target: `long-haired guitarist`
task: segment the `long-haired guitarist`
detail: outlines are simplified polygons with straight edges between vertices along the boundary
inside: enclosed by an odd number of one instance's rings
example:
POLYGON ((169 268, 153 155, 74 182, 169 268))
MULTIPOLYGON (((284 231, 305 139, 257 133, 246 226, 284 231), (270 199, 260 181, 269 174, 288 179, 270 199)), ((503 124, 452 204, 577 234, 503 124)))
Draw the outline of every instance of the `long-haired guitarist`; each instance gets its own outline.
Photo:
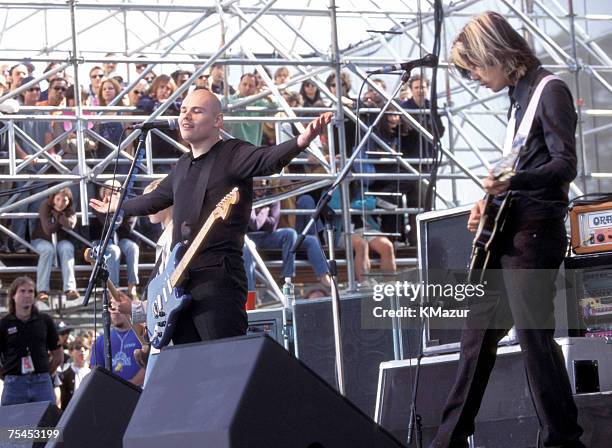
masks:
MULTIPOLYGON (((188 307, 180 316, 173 333, 173 344, 179 344, 242 335, 246 333, 247 319, 244 307, 246 299, 246 280, 242 257, 242 251, 252 204, 252 177, 277 173, 296 156, 331 122, 332 114, 326 113, 310 122, 303 133, 296 138, 276 146, 259 148, 238 139, 222 140, 220 134, 223 124, 221 104, 215 95, 204 89, 196 89, 183 100, 179 118, 180 132, 183 139, 189 143, 191 151, 179 158, 175 167, 154 191, 125 201, 124 208, 126 215, 135 216, 151 215, 172 205, 173 247, 178 241, 192 240, 215 207, 234 187, 238 187, 240 199, 226 219, 217 221, 190 265, 184 288, 193 297, 188 307)), ((95 210, 106 212, 110 204, 91 199, 90 206, 95 210)), ((109 207, 112 212, 116 208, 117 198, 113 197, 109 207)))
MULTIPOLYGON (((575 131, 577 120, 572 96, 565 83, 556 79, 545 85, 526 142, 519 154, 514 176, 503 180, 491 175, 483 181, 485 190, 489 195, 499 195, 512 190, 512 203, 501 237, 491 249, 488 269, 498 269, 497 297, 472 306, 461 339, 461 354, 456 380, 443 411, 442 421, 431 447, 468 447, 467 438, 475 431, 474 422, 491 372, 495 362, 497 345, 511 327, 515 325, 534 406, 540 423, 539 447, 584 447, 579 439, 583 431, 577 423, 577 413, 561 350, 554 340, 553 300, 555 292, 554 280, 567 246, 564 218, 567 209, 569 185, 576 175, 575 131)), ((536 86, 549 72, 544 69, 526 42, 501 15, 493 12, 484 12, 471 20, 460 32, 453 42, 450 60, 463 76, 478 82, 495 92, 508 88, 516 123, 513 134, 520 124, 536 86)), ((473 207, 467 227, 475 232, 483 212, 481 202, 473 207)))

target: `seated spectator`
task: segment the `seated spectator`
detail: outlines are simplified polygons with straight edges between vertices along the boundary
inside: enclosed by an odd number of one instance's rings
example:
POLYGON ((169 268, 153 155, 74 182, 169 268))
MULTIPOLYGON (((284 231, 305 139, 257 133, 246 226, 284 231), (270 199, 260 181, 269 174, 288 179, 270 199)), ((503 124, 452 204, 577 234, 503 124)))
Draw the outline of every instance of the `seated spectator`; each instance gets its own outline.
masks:
POLYGON ((140 100, 143 96, 147 94, 148 90, 148 85, 146 81, 140 80, 128 94, 129 106, 137 107, 140 100))
MULTIPOLYGON (((267 88, 267 86, 258 68, 255 68, 252 73, 255 77, 256 85, 256 93, 259 93, 267 88)), ((273 80, 272 75, 270 71, 267 67, 263 66, 262 67, 263 69, 269 78, 273 80)))
MULTIPOLYGON (((116 310, 111 310, 111 323, 112 325, 110 337, 112 362, 112 372, 135 385, 142 386, 144 379, 145 370, 138 365, 134 357, 134 351, 143 348, 135 332, 131 327, 128 315, 123 314, 116 310)), ((90 367, 99 366, 104 368, 104 353, 103 334, 97 337, 91 354, 90 367)))
POLYGON ((306 80, 302 82, 299 92, 303 100, 303 107, 325 107, 325 104, 321 97, 320 91, 316 85, 312 80, 306 80))
MULTIPOLYGON (((420 75, 412 75, 407 84, 410 86, 411 98, 400 103, 401 107, 409 110, 424 109, 424 113, 410 113, 425 129, 431 132, 433 128, 433 124, 429 110, 431 106, 430 102, 427 98, 428 84, 428 80, 420 75)), ((402 139, 402 152, 406 158, 431 158, 433 155, 433 145, 427 140, 415 129, 409 127, 409 132, 402 139)), ((439 116, 436 123, 440 136, 444 134, 444 128, 439 116)), ((431 168, 429 164, 425 166, 421 166, 421 171, 428 172, 431 168)))
MULTIPOLYGON (((179 70, 174 71, 171 75, 171 77, 175 83, 177 87, 177 88, 181 86, 190 78, 193 73, 193 72, 186 70, 179 69, 179 70)), ((189 88, 183 92, 182 97, 183 98, 185 98, 189 92, 189 88)))
MULTIPOLYGON (((17 126, 35 142, 42 147, 45 146, 52 141, 52 127, 49 121, 26 120, 15 123, 17 126)), ((12 231, 25 240, 27 240, 26 230, 27 231, 31 241, 36 221, 36 218, 14 218, 11 224, 12 231)), ((21 94, 21 103, 25 106, 35 106, 39 100, 40 94, 40 88, 39 84, 34 84, 21 94)), ((38 152, 38 148, 27 140, 16 135, 17 139, 17 143, 23 152, 25 157, 32 156, 38 152)), ((44 198, 39 200, 31 202, 17 209, 16 212, 27 213, 37 213, 44 198)), ((24 253, 28 251, 25 246, 16 243, 14 249, 16 253, 24 253)), ((36 172, 34 166, 29 166, 22 171, 23 175, 24 173, 32 174, 36 172)), ((27 77, 22 80, 22 86, 34 80, 34 77, 27 77)), ((31 195, 42 191, 42 189, 28 190, 27 195, 31 195)), ((17 188, 26 186, 26 182, 16 182, 15 187, 17 188)), ((56 149, 52 148, 47 152, 52 155, 56 155, 56 149)), ((34 115, 40 115, 43 113, 37 112, 29 112, 34 115)))
MULTIPOLYGON (((342 92, 342 99, 341 97, 342 104, 348 107, 353 107, 354 101, 349 96, 351 87, 350 76, 345 72, 341 72, 342 92)), ((334 96, 337 96, 336 89, 336 77, 334 73, 331 73, 327 78, 325 82, 326 86, 334 96)), ((331 100, 329 104, 331 106, 335 105, 335 101, 331 100)))
POLYGON ((49 81, 49 93, 47 101, 41 101, 37 102, 36 106, 47 106, 66 107, 65 94, 68 88, 67 81, 63 78, 55 77, 49 81))
POLYGON ((61 383, 59 387, 60 393, 60 409, 65 410, 69 402, 76 391, 79 387, 84 378, 91 370, 89 366, 90 346, 85 338, 78 336, 68 345, 71 361, 67 368, 59 373, 59 379, 61 383))
POLYGON ((23 63, 19 63, 11 67, 10 71, 9 90, 12 91, 16 90, 22 83, 23 79, 29 76, 28 69, 23 63))
POLYGON ((141 62, 138 62, 134 64, 136 73, 139 75, 145 70, 148 65, 146 61, 146 55, 140 55, 136 58, 143 59, 145 59, 145 61, 141 62))
POLYGON ((15 279, 11 284, 8 291, 8 314, 0 320, 0 356, 2 363, 0 374, 4 382, 0 405, 5 406, 32 402, 49 401, 54 402, 55 400, 51 376, 60 364, 62 359, 62 349, 58 345, 58 336, 52 318, 46 314, 39 312, 35 304, 35 283, 28 277, 22 276, 15 279))
MULTIPOLYGON (((281 249, 283 262, 282 271, 282 277, 293 277, 295 273, 295 254, 290 251, 297 239, 297 234, 293 228, 278 228, 280 213, 280 202, 275 202, 270 205, 252 210, 247 234, 258 249, 281 249)), ((325 285, 329 285, 327 262, 323 255, 319 241, 315 236, 308 235, 300 248, 306 251, 308 260, 318 279, 325 285)), ((249 291, 255 290, 255 262, 248 247, 244 246, 243 253, 249 291)))
MULTIPOLYGON (((263 130, 261 122, 240 122, 236 123, 227 123, 226 130, 234 137, 249 142, 257 146, 262 145, 262 140, 263 130)), ((246 73, 242 75, 238 88, 238 93, 230 97, 229 102, 231 104, 256 93, 256 85, 255 76, 251 73, 246 73)), ((258 99, 248 104, 247 107, 271 107, 271 101, 264 99, 258 99)), ((262 116, 262 112, 240 110, 227 115, 238 116, 262 116)))
POLYGON ((87 96, 86 105, 91 106, 99 106, 99 95, 98 95, 102 82, 102 81, 105 76, 103 69, 99 66, 95 66, 89 70, 90 84, 88 89, 87 96))
MULTIPOLYGON (((381 262, 380 266, 383 271, 392 272, 396 271, 395 256, 393 244, 386 236, 373 236, 365 234, 380 232, 380 227, 372 215, 363 213, 359 215, 351 215, 351 222, 352 226, 351 237, 355 259, 355 274, 358 281, 363 283, 366 274, 370 273, 371 265, 369 254, 370 249, 379 254, 381 262)), ((351 208, 361 209, 365 211, 374 209, 376 201, 373 197, 369 196, 362 197, 358 192, 360 190, 352 184, 351 191, 352 201, 350 205, 351 208)), ((340 209, 340 197, 339 190, 336 189, 329 204, 331 208, 340 209)))
MULTIPOLYGON (((147 95, 142 96, 137 106, 139 110, 146 114, 151 114, 164 104, 176 90, 176 85, 169 75, 158 75, 154 80, 147 95)), ((182 153, 177 147, 158 136, 153 133, 151 136, 151 146, 153 149, 153 158, 178 158, 182 153)), ((165 110, 164 115, 179 115, 180 107, 180 101, 175 101, 165 110)), ((168 173, 174 164, 162 163, 164 164, 156 164, 155 169, 155 173, 168 173)), ((175 140, 179 139, 177 131, 164 130, 163 133, 175 140)))
MULTIPOLYGON (((218 95, 224 95, 225 83, 225 69, 223 65, 219 63, 213 63, 210 67, 210 76, 209 80, 210 86, 210 90, 214 93, 218 95)), ((233 96, 236 92, 235 89, 230 85, 228 85, 228 94, 233 96)))
POLYGON ((113 57, 114 59, 117 55, 113 52, 110 52, 106 53, 105 58, 112 58, 103 63, 103 68, 104 74, 106 78, 111 78, 116 75, 116 66, 117 66, 116 62, 112 60, 113 57))
MULTIPOLYGON (((107 247, 107 253, 106 264, 109 274, 109 278, 114 285, 119 286, 120 259, 122 253, 125 255, 128 280, 128 295, 135 297, 137 292, 136 289, 139 282, 138 274, 139 256, 139 245, 134 239, 132 233, 138 217, 124 217, 123 221, 118 227, 113 238, 109 243, 107 247)), ((98 197, 101 201, 106 203, 110 202, 111 196, 117 193, 121 186, 120 182, 116 180, 109 180, 98 190, 98 197)), ((94 212, 98 221, 91 224, 90 229, 90 237, 94 240, 101 240, 103 227, 109 217, 105 214, 94 212)))
POLYGON ((291 79, 291 76, 288 68, 284 66, 282 66, 275 71, 274 78, 274 82, 276 85, 280 85, 285 83, 291 79))
MULTIPOLYGON (((44 68, 43 74, 47 73, 55 68, 60 65, 60 62, 50 62, 45 69, 44 68)), ((53 77, 57 77, 66 79, 68 82, 68 77, 64 70, 60 70, 53 75, 53 77)), ((48 92, 49 94, 48 87, 45 91, 41 91, 39 101, 46 101, 48 98, 48 92)))
POLYGON ((47 200, 42 203, 39 210, 39 218, 34 233, 32 244, 39 254, 37 269, 37 281, 39 289, 38 299, 44 302, 48 301, 48 293, 50 289, 50 275, 55 257, 59 257, 59 263, 61 268, 63 285, 67 300, 75 300, 80 297, 76 289, 76 284, 74 266, 74 245, 69 236, 62 228, 74 229, 77 219, 73 206, 73 197, 69 188, 64 188, 50 195, 47 200))
MULTIPOLYGON (((114 145, 118 145, 124 131, 124 125, 120 122, 112 121, 106 122, 97 122, 95 127, 98 134, 105 139, 114 145)), ((97 93, 98 97, 98 102, 100 106, 108 106, 122 90, 120 85, 114 78, 109 79, 103 79, 97 93)), ((96 151, 97 158, 106 158, 114 149, 99 141, 96 151)), ((118 165, 125 170, 117 170, 117 172, 127 173, 128 169, 127 165, 118 165)), ((112 116, 118 115, 116 112, 108 111, 103 114, 112 116)), ((122 106, 124 102, 120 100, 116 106, 122 106)), ((110 172, 112 173, 112 168, 110 172)))

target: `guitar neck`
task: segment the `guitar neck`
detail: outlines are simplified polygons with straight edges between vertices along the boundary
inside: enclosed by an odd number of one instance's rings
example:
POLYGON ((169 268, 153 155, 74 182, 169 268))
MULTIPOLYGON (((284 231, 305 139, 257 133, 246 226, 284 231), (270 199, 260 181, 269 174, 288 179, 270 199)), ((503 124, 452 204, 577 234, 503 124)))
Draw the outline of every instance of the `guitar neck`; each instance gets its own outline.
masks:
POLYGON ((215 214, 211 214, 206 221, 203 226, 189 246, 187 250, 176 267, 170 279, 172 289, 181 282, 191 261, 201 246, 212 225, 217 218, 215 214))

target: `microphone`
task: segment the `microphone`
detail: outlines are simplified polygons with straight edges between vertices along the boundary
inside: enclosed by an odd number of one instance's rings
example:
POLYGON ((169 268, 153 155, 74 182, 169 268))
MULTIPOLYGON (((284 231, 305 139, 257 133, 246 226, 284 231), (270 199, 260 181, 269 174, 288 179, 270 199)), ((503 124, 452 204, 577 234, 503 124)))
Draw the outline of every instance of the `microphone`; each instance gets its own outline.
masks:
POLYGON ((435 67, 438 63, 438 59, 435 55, 431 54, 427 54, 422 58, 414 60, 396 64, 384 67, 380 69, 366 72, 372 74, 384 74, 400 70, 405 71, 410 71, 414 68, 419 67, 435 67))
POLYGON ((128 127, 128 129, 139 129, 145 131, 152 129, 169 130, 175 130, 179 128, 179 124, 177 119, 168 119, 166 120, 155 120, 134 125, 128 127))

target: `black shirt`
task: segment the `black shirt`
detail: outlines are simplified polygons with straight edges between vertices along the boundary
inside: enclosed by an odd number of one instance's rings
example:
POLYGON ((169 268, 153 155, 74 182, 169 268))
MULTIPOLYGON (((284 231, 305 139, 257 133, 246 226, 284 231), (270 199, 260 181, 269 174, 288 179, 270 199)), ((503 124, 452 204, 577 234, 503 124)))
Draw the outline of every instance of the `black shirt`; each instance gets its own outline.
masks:
POLYGON ((26 356, 31 355, 36 374, 49 372, 49 357, 48 352, 58 349, 58 334, 52 318, 46 314, 33 310, 31 317, 25 322, 19 319, 13 314, 8 314, 0 320, 0 355, 2 359, 3 370, 6 375, 21 375, 21 358, 26 356))
MULTIPOLYGON (((554 80, 545 85, 526 144, 519 154, 517 172, 510 180, 510 188, 513 192, 513 213, 523 220, 557 219, 563 217, 567 211, 569 186, 577 173, 577 164, 575 140, 577 117, 572 96, 566 84, 560 80, 554 80)), ((516 118, 516 130, 526 110, 533 91, 541 79, 552 73, 540 67, 533 67, 508 91, 512 104, 517 103, 516 118)))
MULTIPOLYGON (((410 130, 401 137, 401 151, 404 157, 409 158, 432 158, 434 154, 433 145, 418 131, 408 124, 410 130)), ((405 109, 410 110, 423 109, 425 113, 410 113, 411 116, 428 131, 432 133, 433 125, 432 117, 429 112, 431 107, 430 101, 426 99, 423 106, 417 105, 413 98, 398 103, 405 109)), ((445 129, 439 116, 436 116, 436 122, 440 138, 444 133, 445 129)), ((431 168, 428 163, 422 171, 429 172, 431 168)))
POLYGON ((173 245, 185 238, 191 241, 221 199, 235 187, 239 188, 239 200, 230 211, 226 219, 216 221, 198 253, 190 266, 190 270, 220 265, 225 257, 229 257, 231 266, 242 266, 242 251, 252 206, 253 187, 251 179, 255 176, 269 175, 279 171, 303 150, 297 146, 297 139, 293 139, 276 146, 264 147, 256 147, 249 143, 236 139, 217 142, 207 153, 194 159, 191 152, 182 156, 178 161, 176 166, 154 191, 128 200, 124 203, 124 210, 127 215, 149 215, 173 205, 173 245))

